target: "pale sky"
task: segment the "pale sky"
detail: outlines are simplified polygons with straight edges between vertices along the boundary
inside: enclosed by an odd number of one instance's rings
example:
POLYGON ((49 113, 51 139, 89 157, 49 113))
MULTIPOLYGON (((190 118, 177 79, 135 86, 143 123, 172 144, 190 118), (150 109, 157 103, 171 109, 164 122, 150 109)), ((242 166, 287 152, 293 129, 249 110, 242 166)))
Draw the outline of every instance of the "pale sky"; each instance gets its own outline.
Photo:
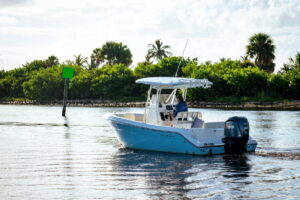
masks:
POLYGON ((217 61, 222 57, 238 59, 245 54, 245 50, 249 37, 255 33, 262 32, 269 34, 272 38, 276 46, 276 72, 280 69, 283 63, 287 63, 289 57, 294 57, 300 49, 300 0, 294 0, 180 0, 153 0, 149 1, 141 0, 59 0, 0 0, 0 69, 6 70, 18 67, 35 59, 45 59, 50 55, 56 55, 61 61, 73 59, 75 55, 89 56, 94 48, 100 47, 107 41, 122 42, 129 47, 133 55, 133 65, 144 60, 149 44, 158 39, 171 46, 171 52, 177 56, 181 56, 187 37, 189 41, 184 57, 198 57, 200 62, 208 60, 217 61))

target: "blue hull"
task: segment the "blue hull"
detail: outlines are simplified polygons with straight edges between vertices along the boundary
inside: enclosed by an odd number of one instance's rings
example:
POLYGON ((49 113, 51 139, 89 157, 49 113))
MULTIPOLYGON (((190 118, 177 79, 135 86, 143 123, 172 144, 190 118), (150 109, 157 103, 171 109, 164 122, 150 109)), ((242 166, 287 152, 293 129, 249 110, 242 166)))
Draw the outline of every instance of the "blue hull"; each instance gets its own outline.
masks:
MULTIPOLYGON (((165 152, 186 154, 199 155, 203 155, 224 154, 224 145, 218 145, 210 146, 198 147, 192 143, 179 133, 168 131, 153 129, 120 122, 113 120, 112 119, 111 123, 117 132, 118 138, 124 147, 134 149, 165 152)), ((249 144, 247 147, 247 151, 255 151, 256 144, 249 144)))

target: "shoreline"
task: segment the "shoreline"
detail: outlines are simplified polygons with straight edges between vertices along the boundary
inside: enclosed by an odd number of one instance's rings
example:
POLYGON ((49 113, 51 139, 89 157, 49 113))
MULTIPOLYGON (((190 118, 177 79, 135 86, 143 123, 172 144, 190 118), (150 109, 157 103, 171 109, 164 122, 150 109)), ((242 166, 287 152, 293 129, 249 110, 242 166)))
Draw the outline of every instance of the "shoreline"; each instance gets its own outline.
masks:
MULTIPOLYGON (((295 101, 283 102, 242 102, 238 103, 228 102, 214 102, 202 101, 186 102, 190 108, 213 108, 217 109, 238 110, 300 110, 300 100, 293 100, 295 101)), ((144 107, 146 102, 120 102, 105 100, 68 100, 67 106, 74 107, 144 107)), ((58 106, 62 106, 62 100, 44 101, 39 101, 33 100, 35 101, 0 101, 0 104, 5 105, 37 105, 58 106)))

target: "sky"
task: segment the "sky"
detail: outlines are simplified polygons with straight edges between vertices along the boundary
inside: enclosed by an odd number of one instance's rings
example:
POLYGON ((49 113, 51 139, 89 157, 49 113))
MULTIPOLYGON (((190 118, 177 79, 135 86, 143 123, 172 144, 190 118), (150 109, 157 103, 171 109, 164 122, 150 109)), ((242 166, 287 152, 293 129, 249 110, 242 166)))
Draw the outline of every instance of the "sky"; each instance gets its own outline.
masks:
POLYGON ((37 59, 45 59, 51 55, 57 56, 61 62, 74 59, 74 55, 90 56, 94 48, 100 47, 107 41, 121 42, 129 47, 133 55, 133 66, 140 62, 144 61, 148 48, 148 44, 153 43, 157 39, 161 39, 163 43, 171 46, 170 50, 176 57, 181 55, 187 39, 189 40, 184 56, 192 58, 197 57, 199 62, 210 61, 217 61, 222 57, 234 59, 240 59, 245 53, 249 37, 256 33, 261 32, 269 34, 276 45, 275 55, 276 72, 282 67, 283 63, 287 63, 289 57, 294 57, 300 49, 300 0, 294 0, 154 0, 148 1, 140 0, 32 0, 0 0, 0 69, 7 70, 20 67, 27 62, 37 59))

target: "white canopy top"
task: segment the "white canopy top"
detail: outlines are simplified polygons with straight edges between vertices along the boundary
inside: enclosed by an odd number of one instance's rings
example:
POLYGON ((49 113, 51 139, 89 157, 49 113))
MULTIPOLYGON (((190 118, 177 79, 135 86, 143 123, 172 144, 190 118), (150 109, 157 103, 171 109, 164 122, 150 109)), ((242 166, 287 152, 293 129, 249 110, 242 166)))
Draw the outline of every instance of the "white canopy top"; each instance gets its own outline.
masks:
POLYGON ((136 80, 136 83, 147 84, 153 86, 151 87, 166 88, 197 88, 195 87, 210 88, 213 83, 209 81, 206 79, 196 79, 190 78, 170 77, 147 77, 149 78, 144 78, 136 80))

